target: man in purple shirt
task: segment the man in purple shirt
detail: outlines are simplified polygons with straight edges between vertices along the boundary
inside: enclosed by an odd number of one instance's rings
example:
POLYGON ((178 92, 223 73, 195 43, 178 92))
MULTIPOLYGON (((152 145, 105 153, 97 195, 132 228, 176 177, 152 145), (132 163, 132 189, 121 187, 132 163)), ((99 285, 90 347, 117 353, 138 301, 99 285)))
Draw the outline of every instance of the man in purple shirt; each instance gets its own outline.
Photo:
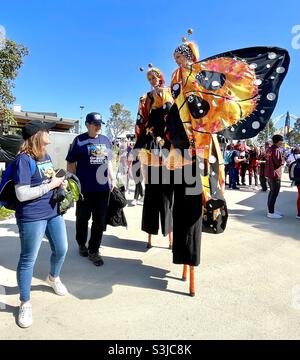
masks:
POLYGON ((68 154, 66 158, 68 171, 73 172, 80 179, 82 193, 84 199, 77 202, 76 213, 76 239, 79 246, 79 254, 90 259, 95 266, 102 266, 104 262, 99 252, 100 245, 102 240, 103 233, 106 229, 106 217, 110 191, 115 185, 115 177, 112 170, 112 147, 111 143, 107 137, 101 134, 101 125, 104 124, 100 114, 95 112, 87 114, 85 123, 88 131, 77 136, 70 147, 68 154), (87 249, 86 245, 88 232, 88 221, 92 215, 92 219, 91 234, 87 249))

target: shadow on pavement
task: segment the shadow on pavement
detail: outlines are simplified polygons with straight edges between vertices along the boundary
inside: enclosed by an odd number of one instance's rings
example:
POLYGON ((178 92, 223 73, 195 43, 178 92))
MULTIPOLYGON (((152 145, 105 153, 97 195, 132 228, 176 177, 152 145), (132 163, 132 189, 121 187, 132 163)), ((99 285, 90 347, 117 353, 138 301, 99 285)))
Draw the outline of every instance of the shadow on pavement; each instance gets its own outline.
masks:
POLYGON ((229 219, 228 224, 230 229, 230 218, 233 218, 237 221, 242 222, 248 225, 266 232, 271 235, 273 233, 278 235, 282 235, 282 237, 289 237, 299 241, 300 239, 300 223, 299 219, 296 219, 296 204, 297 192, 285 191, 283 187, 277 199, 275 209, 281 211, 285 216, 281 219, 271 219, 267 218, 267 204, 268 192, 259 192, 248 198, 237 203, 240 205, 254 208, 253 210, 233 209, 229 209, 229 219))
MULTIPOLYGON (((69 249, 62 270, 61 276, 69 291, 69 293, 79 299, 96 299, 104 297, 112 293, 114 285, 122 285, 166 291, 168 282, 165 278, 168 270, 142 264, 142 260, 136 259, 128 259, 103 256, 104 266, 98 267, 94 266, 88 259, 79 256, 77 244, 74 238, 74 222, 66 220, 67 229, 69 237, 69 249)), ((16 271, 20 250, 19 237, 14 235, 17 234, 16 224, 3 224, 13 235, 2 236, 0 243, 0 265, 7 269, 16 271)), ((42 242, 35 266, 34 273, 34 277, 44 281, 50 268, 50 257, 51 253, 49 243, 45 238, 42 242)), ((138 252, 146 252, 145 243, 134 240, 126 240, 104 235, 103 242, 104 246, 110 246, 138 252)), ((32 291, 43 291, 52 292, 52 289, 46 285, 38 285, 32 286, 32 291)), ((7 295, 18 294, 18 287, 5 287, 7 295)))

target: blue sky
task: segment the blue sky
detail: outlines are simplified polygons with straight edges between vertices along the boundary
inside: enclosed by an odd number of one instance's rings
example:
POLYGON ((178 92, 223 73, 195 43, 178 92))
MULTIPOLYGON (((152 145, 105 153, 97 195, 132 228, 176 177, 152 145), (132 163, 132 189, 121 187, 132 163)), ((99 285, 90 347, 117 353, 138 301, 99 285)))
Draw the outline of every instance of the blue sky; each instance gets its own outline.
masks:
POLYGON ((291 65, 287 76, 282 85, 279 100, 272 117, 280 115, 288 110, 293 114, 300 116, 300 49, 293 49, 292 44, 292 28, 296 25, 300 25, 300 0, 288 0, 278 3, 273 0, 253 0, 245 2, 238 0, 191 1, 165 0, 140 1, 102 0, 54 0, 45 2, 35 0, 13 1, 1 3, 0 22, 6 29, 7 37, 27 46, 30 52, 20 72, 15 89, 16 103, 21 104, 23 110, 35 111, 56 112, 61 116, 69 118, 80 118, 80 105, 85 105, 84 114, 93 111, 102 112, 105 121, 109 115, 109 106, 117 102, 123 103, 135 119, 139 96, 150 89, 144 74, 138 70, 140 66, 147 67, 148 62, 162 69, 168 84, 172 73, 176 66, 172 56, 174 48, 181 43, 181 37, 185 35, 188 28, 192 28, 194 33, 191 39, 196 41, 200 50, 200 58, 204 58, 224 51, 259 45, 284 47, 289 51, 291 58, 291 65))

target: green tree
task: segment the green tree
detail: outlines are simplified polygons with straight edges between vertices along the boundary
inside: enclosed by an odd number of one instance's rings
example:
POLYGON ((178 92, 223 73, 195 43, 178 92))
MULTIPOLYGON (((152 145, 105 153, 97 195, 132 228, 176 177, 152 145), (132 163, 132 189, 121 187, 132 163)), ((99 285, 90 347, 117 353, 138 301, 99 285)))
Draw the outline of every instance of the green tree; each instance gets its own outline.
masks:
POLYGON ((3 126, 11 124, 15 124, 13 113, 9 106, 15 101, 15 97, 13 95, 12 90, 15 86, 14 81, 18 75, 18 71, 22 65, 24 56, 28 55, 28 49, 22 45, 18 44, 11 40, 5 39, 1 39, 0 50, 0 135, 3 131, 3 126))
POLYGON ((117 103, 116 103, 110 106, 110 117, 108 121, 106 126, 108 135, 112 138, 114 139, 118 137, 124 133, 125 132, 133 132, 134 127, 134 123, 131 117, 131 114, 129 110, 125 109, 123 104, 117 103))
POLYGON ((298 118, 295 123, 293 129, 287 134, 286 139, 289 145, 292 146, 299 146, 300 144, 300 118, 298 118))
POLYGON ((272 137, 275 133, 275 128, 272 119, 270 119, 263 130, 258 134, 257 139, 258 144, 262 144, 266 142, 267 141, 272 138, 272 137))

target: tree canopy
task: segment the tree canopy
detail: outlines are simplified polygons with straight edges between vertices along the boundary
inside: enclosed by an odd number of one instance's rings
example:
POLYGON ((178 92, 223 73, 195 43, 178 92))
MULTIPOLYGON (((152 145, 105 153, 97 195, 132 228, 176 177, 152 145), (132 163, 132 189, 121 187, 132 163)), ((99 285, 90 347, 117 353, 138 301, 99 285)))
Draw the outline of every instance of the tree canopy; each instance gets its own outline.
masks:
POLYGON ((110 117, 106 125, 108 135, 113 139, 114 139, 121 136, 122 135, 126 132, 131 133, 129 132, 133 132, 134 124, 133 120, 132 120, 130 111, 124 108, 124 104, 116 103, 110 106, 110 117))
MULTIPOLYGON (((22 45, 15 42, 7 39, 3 39, 1 44, 0 51, 0 117, 4 124, 13 124, 14 122, 13 113, 9 106, 15 101, 15 98, 12 91, 15 86, 14 81, 18 75, 18 71, 23 63, 23 57, 29 53, 27 48, 22 45)), ((0 126, 0 132, 4 129, 0 126)))
POLYGON ((290 132, 286 135, 286 139, 289 145, 292 146, 299 146, 300 144, 300 118, 299 118, 295 121, 293 129, 289 131, 290 132))
POLYGON ((272 119, 270 119, 264 129, 259 133, 257 137, 257 141, 259 144, 263 144, 267 141, 271 139, 275 133, 276 130, 275 129, 272 119))

